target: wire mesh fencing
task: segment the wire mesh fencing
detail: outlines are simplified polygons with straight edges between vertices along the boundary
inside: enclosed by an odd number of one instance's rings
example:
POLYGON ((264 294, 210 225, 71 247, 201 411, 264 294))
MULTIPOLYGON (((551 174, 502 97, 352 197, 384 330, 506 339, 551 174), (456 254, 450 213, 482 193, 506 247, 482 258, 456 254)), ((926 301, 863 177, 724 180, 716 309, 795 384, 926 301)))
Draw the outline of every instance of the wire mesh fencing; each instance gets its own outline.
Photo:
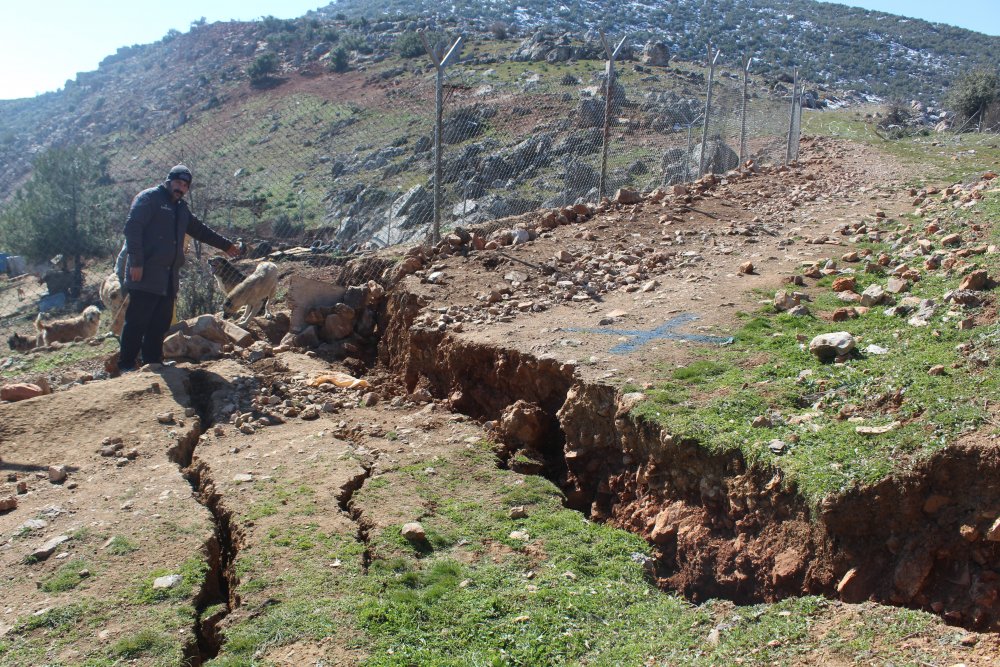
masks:
MULTIPOLYGON (((187 199, 196 215, 220 233, 245 242, 248 259, 269 258, 321 267, 339 264, 364 251, 428 240, 436 218, 443 230, 480 225, 534 210, 596 200, 626 186, 646 191, 737 168, 741 162, 778 163, 797 158, 801 100, 794 90, 767 90, 751 76, 745 86, 742 67, 724 72, 709 66, 684 69, 623 59, 610 68, 607 61, 581 58, 559 61, 517 59, 516 53, 490 59, 460 59, 442 70, 441 107, 437 106, 437 67, 425 58, 373 64, 334 85, 306 76, 248 94, 232 93, 179 113, 145 109, 131 110, 103 135, 92 137, 106 159, 106 181, 113 193, 103 221, 108 256, 86 258, 77 291, 65 288, 58 276, 69 271, 55 246, 50 257, 7 258, 7 277, 0 281, 0 332, 31 334, 31 321, 40 310, 78 310, 99 300, 99 288, 120 245, 129 200, 140 190, 161 183, 172 164, 187 163, 196 178, 187 199), (712 103, 707 105, 708 80, 712 79, 712 103)), ((214 292, 206 261, 212 249, 191 246, 177 314, 182 317, 217 308, 222 296, 214 292)), ((9 252, 6 239, 0 238, 0 253, 9 252)))

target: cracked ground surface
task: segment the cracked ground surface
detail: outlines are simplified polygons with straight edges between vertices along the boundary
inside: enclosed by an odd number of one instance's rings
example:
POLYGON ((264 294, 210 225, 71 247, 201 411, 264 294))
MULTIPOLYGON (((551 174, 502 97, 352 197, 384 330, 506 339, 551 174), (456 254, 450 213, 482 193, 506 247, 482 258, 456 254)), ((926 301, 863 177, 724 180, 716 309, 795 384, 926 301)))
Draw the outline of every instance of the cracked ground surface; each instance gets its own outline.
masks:
MULTIPOLYGON (((691 200, 676 197, 613 208, 498 255, 483 253, 436 259, 429 268, 442 276, 431 283, 412 276, 396 287, 415 298, 414 338, 389 340, 369 378, 380 401, 366 408, 350 390, 328 390, 335 404, 313 420, 293 419, 246 434, 230 423, 223 405, 240 405, 263 386, 305 387, 332 364, 300 352, 285 352, 258 365, 227 359, 98 381, 0 408, 0 454, 9 485, 27 483, 16 510, 0 515, 3 614, 0 618, 0 664, 471 664, 462 619, 419 618, 455 652, 430 659, 418 649, 427 637, 385 635, 398 581, 417 580, 443 558, 462 571, 450 588, 491 605, 475 632, 497 634, 495 664, 995 664, 1000 652, 996 634, 968 632, 931 615, 913 620, 906 609, 810 598, 808 603, 743 607, 712 600, 696 608, 648 583, 627 606, 620 599, 635 583, 592 578, 586 554, 628 562, 635 552, 610 553, 612 536, 562 506, 558 490, 536 477, 504 469, 488 445, 501 409, 515 394, 533 394, 539 404, 564 391, 562 372, 578 383, 644 384, 655 366, 680 367, 705 347, 702 341, 643 335, 686 313, 699 318, 675 326, 675 333, 732 336, 736 311, 752 311, 806 263, 839 257, 850 249, 838 225, 913 210, 899 164, 844 143, 819 139, 805 144, 799 168, 723 183, 691 200), (574 257, 564 272, 591 271, 605 261, 624 274, 636 263, 635 279, 576 302, 547 287, 543 266, 564 250, 574 257), (488 385, 444 392, 432 369, 478 350, 501 350, 467 372, 509 376, 503 393, 488 385), (534 661, 518 651, 521 641, 557 646, 582 633, 577 651, 534 661), (762 637, 734 638, 747 625, 774 616, 789 628, 762 637), (556 607, 570 619, 549 637, 525 638, 556 607), (421 347, 420 330, 456 337, 454 346, 421 347), (666 605, 688 634, 662 640, 666 605), (420 521, 427 538, 416 544, 400 537, 401 525, 420 521), (597 601, 582 621, 570 611, 575 596, 597 601), (635 640, 650 645, 643 657, 615 653, 635 640), (66 536, 44 559, 29 558, 43 543, 66 536), (48 466, 67 466, 67 481, 50 483, 48 466), (490 312, 488 295, 499 288, 508 295, 490 312), (122 446, 110 457, 99 451, 117 437, 122 446), (614 348, 637 338, 641 344, 620 355, 614 348), (657 252, 663 260, 646 265, 638 260, 657 252), (158 578, 180 575, 160 588, 158 578), (754 273, 739 271, 750 260, 754 273)), ((631 564, 640 582, 645 560, 631 564)))

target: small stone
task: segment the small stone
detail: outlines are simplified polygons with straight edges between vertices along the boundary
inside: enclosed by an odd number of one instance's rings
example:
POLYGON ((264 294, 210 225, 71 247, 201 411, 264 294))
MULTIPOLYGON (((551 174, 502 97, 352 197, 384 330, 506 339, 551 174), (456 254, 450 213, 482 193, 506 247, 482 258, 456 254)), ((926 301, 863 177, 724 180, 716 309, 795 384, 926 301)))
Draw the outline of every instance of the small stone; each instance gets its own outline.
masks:
POLYGON ((510 539, 521 541, 527 541, 531 538, 527 531, 519 530, 515 530, 510 533, 509 536, 510 539))
POLYGON ((822 361, 830 361, 847 355, 856 347, 856 342, 853 336, 848 332, 834 332, 816 336, 810 341, 809 348, 810 352, 822 361))
POLYGON ((755 428, 769 428, 773 426, 773 425, 770 419, 767 415, 759 415, 752 420, 751 426, 755 428))
POLYGON ((835 322, 840 322, 859 317, 858 316, 858 311, 853 307, 844 307, 836 309, 832 315, 832 320, 835 322))
POLYGON ((515 506, 510 509, 509 514, 509 518, 514 519, 521 519, 526 518, 528 514, 524 506, 515 506))
POLYGON ((748 261, 741 264, 738 269, 738 274, 751 275, 755 273, 755 267, 753 263, 748 261))
POLYGON ((959 527, 959 533, 963 540, 970 543, 979 540, 980 534, 976 527, 966 524, 959 527))
POLYGON ((885 291, 880 285, 872 284, 862 292, 860 304, 865 307, 870 307, 882 303, 886 297, 885 291))
POLYGON ((832 290, 837 293, 845 292, 854 292, 856 285, 856 279, 852 276, 846 276, 835 279, 832 285, 832 290))
POLYGON ((1000 517, 993 522, 986 534, 986 540, 993 542, 1000 542, 1000 517))
POLYGON ((364 394, 361 402, 364 407, 373 407, 378 403, 379 399, 378 395, 373 392, 369 392, 364 394))
POLYGON ((987 288, 991 282, 986 270, 980 269, 971 272, 963 278, 959 285, 959 290, 982 290, 987 288))
POLYGON ((614 199, 615 202, 621 204, 635 204, 641 202, 641 195, 636 190, 628 188, 620 188, 616 193, 614 199))
POLYGON ((891 277, 888 281, 886 291, 893 294, 899 294, 909 290, 909 283, 907 280, 897 277, 891 277))
POLYGON ((797 317, 804 317, 809 315, 809 311, 807 307, 803 305, 798 305, 793 307, 787 311, 789 315, 797 317))
POLYGON ((941 376, 945 375, 945 367, 939 364, 931 367, 928 371, 928 375, 933 376, 941 376))
POLYGON ((174 416, 173 412, 165 412, 157 415, 157 421, 161 424, 174 424, 174 416))
POLYGON ((46 560, 62 544, 69 540, 71 536, 63 534, 51 539, 33 551, 28 558, 31 561, 36 562, 46 560))
POLYGON ((0 512, 5 512, 13 510, 17 508, 18 502, 16 496, 8 496, 4 497, 0 497, 0 512))
POLYGON ((45 394, 44 390, 36 384, 26 383, 16 383, 4 385, 0 388, 0 400, 14 402, 25 400, 41 396, 45 394))
POLYGON ((184 411, 185 417, 190 418, 195 416, 196 412, 195 408, 193 407, 186 407, 184 411))
POLYGON ((855 428, 856 433, 869 436, 880 435, 893 431, 901 426, 901 422, 897 421, 892 422, 892 423, 880 426, 859 426, 855 428))
POLYGON ((401 532, 402 536, 409 541, 414 542, 422 542, 426 540, 426 533, 422 525, 418 522, 411 522, 403 525, 401 532))
POLYGON ((57 484, 64 482, 67 478, 68 474, 65 465, 55 465, 53 466, 49 466, 48 471, 48 478, 50 482, 57 484))
POLYGON ((248 473, 239 473, 233 476, 233 481, 237 483, 246 483, 253 482, 254 478, 252 474, 248 473))
POLYGON ((777 439, 773 439, 768 443, 768 447, 771 452, 776 455, 781 455, 785 450, 787 445, 783 440, 777 439))
POLYGON ((153 590, 166 590, 174 588, 181 584, 183 581, 183 577, 178 574, 172 574, 159 577, 154 580, 153 585, 153 590))
POLYGON ((300 415, 300 418, 304 420, 314 420, 319 418, 320 414, 319 409, 314 405, 310 405, 303 410, 300 415))
POLYGON ((773 304, 775 309, 779 311, 786 311, 800 304, 800 298, 793 293, 789 293, 785 291, 781 290, 775 293, 773 304))

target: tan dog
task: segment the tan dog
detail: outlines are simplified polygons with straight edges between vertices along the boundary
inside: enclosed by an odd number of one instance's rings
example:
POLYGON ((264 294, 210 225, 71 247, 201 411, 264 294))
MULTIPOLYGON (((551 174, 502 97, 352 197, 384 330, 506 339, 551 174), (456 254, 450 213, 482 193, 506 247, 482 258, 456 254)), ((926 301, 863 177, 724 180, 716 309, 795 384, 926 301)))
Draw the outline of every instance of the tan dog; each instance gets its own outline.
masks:
POLYGON ((56 342, 64 343, 80 339, 86 339, 94 336, 97 332, 100 316, 100 310, 95 306, 88 306, 81 314, 72 317, 48 322, 43 322, 41 312, 36 319, 34 325, 37 332, 37 346, 49 345, 56 342))
POLYGON ((216 281, 217 286, 223 295, 227 295, 238 285, 246 279, 246 275, 223 255, 214 255, 208 259, 208 265, 216 281))
POLYGON ((246 308, 243 317, 237 324, 241 327, 247 325, 263 305, 265 317, 273 317, 267 308, 273 300, 276 292, 279 275, 277 265, 271 262, 261 262, 252 273, 229 292, 223 306, 224 312, 227 317, 232 316, 242 308, 246 308))
POLYGON ((111 332, 116 336, 120 336, 124 324, 125 314, 129 301, 128 296, 121 281, 116 273, 112 272, 105 279, 100 288, 100 297, 105 309, 112 315, 111 332))

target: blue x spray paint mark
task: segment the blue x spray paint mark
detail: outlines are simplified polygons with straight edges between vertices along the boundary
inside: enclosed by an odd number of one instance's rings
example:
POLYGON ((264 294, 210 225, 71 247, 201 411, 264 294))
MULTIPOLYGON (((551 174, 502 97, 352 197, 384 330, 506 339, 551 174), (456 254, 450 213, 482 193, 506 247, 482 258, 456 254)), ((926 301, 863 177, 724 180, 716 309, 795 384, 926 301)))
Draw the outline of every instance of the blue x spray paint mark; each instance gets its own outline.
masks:
POLYGON ((725 338, 721 337, 697 334, 687 334, 674 331, 677 327, 698 319, 694 314, 685 313, 677 316, 649 331, 612 329, 602 328, 566 328, 565 331, 576 332, 606 334, 631 337, 631 339, 610 349, 608 353, 617 354, 626 354, 653 340, 667 339, 682 340, 722 345, 730 344, 734 341, 732 337, 725 338))

